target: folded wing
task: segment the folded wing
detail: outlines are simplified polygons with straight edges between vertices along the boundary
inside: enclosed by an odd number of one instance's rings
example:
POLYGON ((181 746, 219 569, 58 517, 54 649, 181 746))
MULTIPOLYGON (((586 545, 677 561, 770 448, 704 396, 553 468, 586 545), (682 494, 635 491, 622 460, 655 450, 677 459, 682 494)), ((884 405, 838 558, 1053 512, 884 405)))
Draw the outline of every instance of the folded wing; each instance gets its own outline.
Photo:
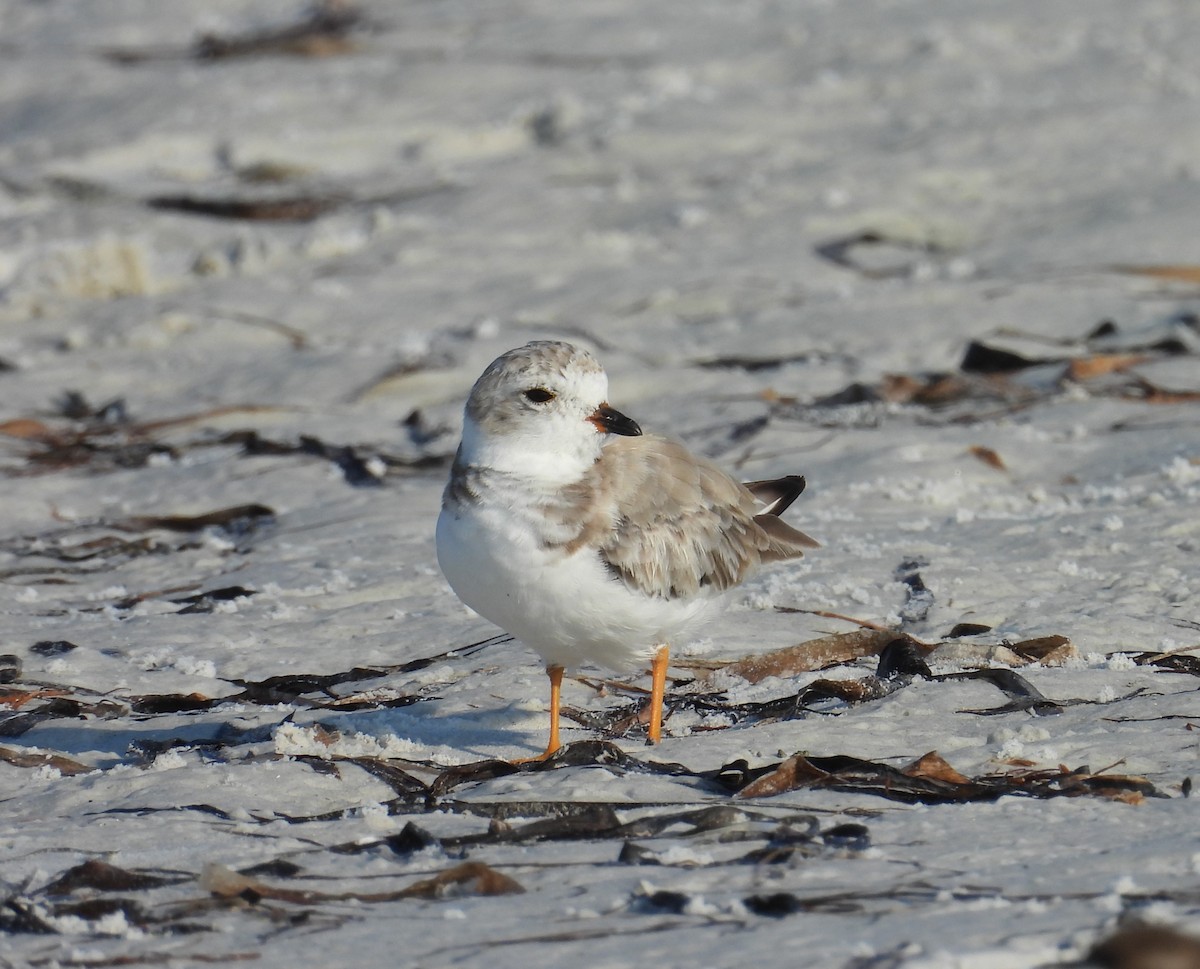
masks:
POLYGON ((587 545, 596 546, 605 565, 627 585, 646 594, 668 598, 692 597, 707 591, 719 592, 737 585, 760 563, 795 558, 819 544, 777 517, 804 489, 804 478, 796 476, 741 485, 712 463, 693 455, 677 442, 648 435, 611 440, 589 476, 566 492, 562 506, 545 510, 565 525, 569 521, 578 522, 569 539, 558 544, 573 552, 587 545))

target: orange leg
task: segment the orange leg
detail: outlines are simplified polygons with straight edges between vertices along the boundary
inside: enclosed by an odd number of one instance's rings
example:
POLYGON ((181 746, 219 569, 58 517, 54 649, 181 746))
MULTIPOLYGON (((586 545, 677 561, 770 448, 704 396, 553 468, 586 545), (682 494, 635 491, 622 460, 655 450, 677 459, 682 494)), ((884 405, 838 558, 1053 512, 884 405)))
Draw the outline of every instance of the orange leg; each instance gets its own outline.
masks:
POLYGON ((669 646, 663 644, 655 654, 652 664, 652 680, 650 714, 650 721, 648 727, 648 733, 650 742, 657 745, 661 740, 661 735, 666 678, 669 656, 669 646))
POLYGON ((560 666, 547 666, 546 671, 550 681, 550 726, 548 746, 544 753, 535 757, 517 759, 510 763, 516 764, 527 763, 535 761, 545 760, 555 753, 561 746, 559 726, 561 699, 561 686, 564 674, 564 668, 560 666))
POLYGON ((560 666, 552 666, 547 668, 547 674, 550 680, 550 727, 548 745, 543 757, 548 757, 555 753, 561 746, 559 729, 561 698, 561 686, 564 674, 564 668, 560 666))

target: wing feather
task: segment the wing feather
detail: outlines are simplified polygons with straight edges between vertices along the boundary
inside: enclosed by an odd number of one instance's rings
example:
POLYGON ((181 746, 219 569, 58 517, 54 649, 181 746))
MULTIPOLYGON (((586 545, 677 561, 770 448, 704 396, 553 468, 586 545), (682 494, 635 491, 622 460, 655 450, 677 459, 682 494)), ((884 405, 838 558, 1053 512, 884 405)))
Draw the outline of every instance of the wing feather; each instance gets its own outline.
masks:
POLYGON ((720 592, 738 584, 760 563, 798 557, 818 543, 774 517, 776 509, 788 505, 804 486, 792 478, 753 483, 769 503, 764 514, 754 493, 713 464, 688 452, 679 442, 649 435, 611 440, 589 474, 544 510, 561 524, 578 523, 578 529, 553 530, 558 536, 570 531, 572 537, 558 544, 571 553, 587 545, 596 547, 605 565, 631 588, 663 598, 692 597, 705 591, 720 592))

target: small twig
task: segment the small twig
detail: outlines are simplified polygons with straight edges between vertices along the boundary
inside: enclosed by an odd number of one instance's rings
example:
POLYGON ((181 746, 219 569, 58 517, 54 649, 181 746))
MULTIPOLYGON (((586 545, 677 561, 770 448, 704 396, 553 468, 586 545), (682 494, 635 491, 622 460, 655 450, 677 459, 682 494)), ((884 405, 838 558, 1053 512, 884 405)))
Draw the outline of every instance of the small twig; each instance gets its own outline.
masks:
POLYGON ((849 622, 863 628, 882 632, 893 631, 891 627, 869 620, 865 620, 828 611, 797 608, 784 606, 775 606, 775 611, 787 614, 807 614, 815 616, 849 622))

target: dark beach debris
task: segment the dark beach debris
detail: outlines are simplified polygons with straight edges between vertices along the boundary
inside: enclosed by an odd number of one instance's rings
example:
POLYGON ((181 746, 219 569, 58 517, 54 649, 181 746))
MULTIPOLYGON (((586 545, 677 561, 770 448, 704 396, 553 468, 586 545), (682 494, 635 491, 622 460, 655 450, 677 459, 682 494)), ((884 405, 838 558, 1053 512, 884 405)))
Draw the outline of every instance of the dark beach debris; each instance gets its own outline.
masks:
POLYGON ((894 575, 895 580, 905 586, 905 601, 901 608, 900 616, 903 624, 915 624, 925 621, 934 604, 934 595, 924 584, 919 570, 929 564, 925 561, 917 559, 906 559, 897 566, 894 575))
POLYGON ((253 902, 265 899, 292 904, 308 905, 342 901, 373 903, 412 899, 435 899, 474 896, 494 896, 524 893, 525 889, 515 880, 481 862, 464 862, 428 878, 421 879, 402 889, 384 892, 349 892, 333 893, 278 887, 218 864, 207 865, 200 877, 201 886, 219 898, 238 898, 253 902))
POLYGON ((56 402, 56 410, 60 416, 77 421, 85 421, 105 425, 117 425, 128 424, 130 420, 125 399, 116 398, 103 405, 97 406, 91 405, 83 394, 77 391, 67 390, 56 402))
POLYGON ((192 515, 161 515, 139 516, 117 521, 110 526, 127 531, 145 531, 157 529, 183 533, 196 533, 211 529, 217 530, 232 538, 244 538, 276 523, 276 512, 271 507, 255 502, 192 515))
POLYGON ((359 446, 329 444, 314 436, 303 434, 296 443, 276 441, 264 438, 251 429, 225 434, 218 443, 238 445, 246 457, 299 455, 314 456, 332 462, 341 470, 346 481, 353 486, 377 486, 383 478, 383 469, 413 472, 423 472, 448 466, 450 456, 442 454, 426 454, 411 458, 392 455, 359 446), (368 459, 360 456, 361 451, 372 451, 368 459))
POLYGON ((202 194, 166 194, 144 198, 142 203, 152 210, 226 220, 280 223, 308 223, 332 212, 347 208, 366 210, 381 206, 397 206, 458 190, 457 183, 441 180, 402 186, 374 194, 357 194, 351 191, 315 184, 306 189, 289 186, 258 186, 251 190, 245 187, 219 194, 210 191, 202 194))
POLYGON ((828 358, 828 354, 813 351, 807 352, 769 356, 732 355, 709 357, 698 361, 694 364, 703 369, 740 370, 751 373, 756 373, 778 369, 788 365, 800 363, 807 364, 822 362, 828 358))
MULTIPOLYGON (((557 765, 551 758, 534 772, 560 770, 569 766, 591 766, 618 773, 643 772, 692 779, 705 791, 729 794, 741 801, 772 797, 799 789, 824 789, 875 796, 905 803, 942 804, 993 801, 1005 795, 1044 798, 1063 796, 1096 796, 1137 804, 1147 797, 1166 797, 1146 778, 1061 766, 1042 770, 1022 763, 1012 769, 971 778, 959 773, 936 752, 929 752, 902 768, 845 755, 818 756, 798 753, 782 761, 752 767, 742 759, 715 770, 696 771, 679 764, 665 764, 610 752, 613 745, 600 741, 582 741, 562 748, 566 755, 557 765)), ((690 827, 694 833, 745 821, 718 808, 691 809, 664 815, 660 813, 625 823, 615 811, 629 811, 634 804, 531 802, 493 804, 444 798, 452 790, 530 769, 528 765, 514 765, 495 760, 445 769, 422 791, 410 776, 395 803, 397 813, 445 811, 482 815, 501 825, 486 833, 439 839, 443 847, 553 840, 642 839, 690 827), (525 825, 508 825, 508 818, 541 816, 525 825)), ((863 845, 867 833, 856 829, 830 830, 823 844, 844 850, 863 845)), ((287 818, 293 823, 337 819, 338 811, 318 818, 287 818)), ((811 840, 811 830, 801 838, 790 838, 790 842, 811 840)))
POLYGON ((239 599, 247 599, 257 594, 256 590, 251 590, 241 586, 228 586, 189 596, 168 600, 173 603, 183 605, 178 614, 212 613, 217 607, 217 603, 235 601, 239 599))
POLYGON ((1170 926, 1135 922, 1124 926, 1094 945, 1088 953, 1085 962, 1078 964, 1098 969, 1200 969, 1200 939, 1170 926))
MULTIPOLYGON (((1073 340, 1050 341, 1039 335, 1002 330, 990 337, 969 341, 956 372, 888 374, 872 385, 856 381, 839 391, 806 401, 771 390, 764 394, 772 416, 804 419, 821 425, 823 410, 866 404, 901 404, 947 413, 946 420, 972 422, 1010 413, 1056 397, 1071 385, 1084 385, 1090 395, 1157 404, 1200 403, 1200 388, 1169 388, 1160 386, 1135 369, 1177 356, 1200 354, 1200 316, 1182 311, 1135 330, 1124 331, 1110 321, 1073 340), (1026 349, 1029 344, 1052 345, 1049 353, 1026 349), (1021 352, 1003 345, 1007 339, 1020 339, 1021 352), (981 411, 980 403, 1000 403, 1000 410, 981 411)), ((987 447, 975 447, 970 453, 998 470, 1004 470, 1004 461, 987 447)))
POLYGON ((667 890, 655 890, 650 892, 639 892, 634 896, 632 908, 636 911, 658 914, 664 913, 677 914, 683 914, 692 902, 692 897, 683 892, 667 890))
POLYGON ((1010 698, 1010 702, 1002 706, 983 710, 968 710, 963 712, 990 715, 1019 711, 1023 711, 1041 715, 1058 713, 1065 706, 1088 701, 1060 701, 1048 699, 1026 679, 1010 669, 983 668, 974 670, 967 670, 935 676, 934 680, 983 680, 995 686, 1010 698))
POLYGON ((139 890, 181 883, 192 880, 193 876, 179 872, 164 874, 154 872, 127 870, 96 859, 90 859, 66 870, 51 882, 41 889, 41 893, 49 896, 66 895, 84 889, 107 892, 139 890))
POLYGON ((206 197, 178 195, 164 195, 147 198, 145 204, 152 209, 221 219, 276 222, 307 222, 346 204, 348 199, 335 196, 292 196, 273 198, 206 197))
POLYGON ((1056 665, 1074 654, 1074 648, 1069 638, 1065 636, 1055 634, 1012 643, 1005 641, 1003 645, 1027 662, 1045 665, 1056 665))
POLYGON ((878 280, 908 277, 923 257, 948 255, 948 251, 936 243, 889 236, 882 232, 868 230, 824 242, 815 247, 816 254, 834 264, 854 271, 865 278, 878 280))
POLYGON ((979 445, 975 445, 968 448, 968 453, 986 465, 998 471, 1008 471, 1007 466, 999 454, 994 449, 979 445))
MULTIPOLYGON (((338 696, 333 689, 344 684, 391 677, 417 671, 457 657, 469 656, 511 638, 504 634, 424 657, 385 667, 359 667, 332 674, 285 674, 258 681, 232 679, 227 681, 241 690, 223 697, 210 697, 197 693, 139 694, 123 697, 97 697, 85 690, 48 685, 0 687, 0 737, 17 737, 47 720, 84 718, 110 720, 132 715, 147 716, 208 711, 225 704, 238 703, 268 706, 288 704, 309 709, 325 709, 337 712, 407 706, 424 699, 419 695, 403 694, 392 691, 338 696)), ((247 735, 227 732, 223 737, 207 740, 172 740, 153 744, 143 753, 155 753, 175 747, 219 749, 250 742, 247 735)))
POLYGON ((276 858, 238 869, 238 873, 252 877, 261 876, 276 878, 295 878, 305 870, 298 864, 285 858, 276 858))
POLYGON ((269 56, 312 57, 327 57, 351 53, 357 48, 352 34, 368 29, 370 24, 363 13, 356 5, 340 0, 324 0, 312 8, 301 20, 275 28, 232 35, 204 34, 189 47, 112 48, 101 51, 102 56, 118 65, 133 66, 153 61, 187 59, 210 63, 218 63, 226 60, 269 56))
POLYGON ((69 695, 71 691, 56 688, 14 689, 0 688, 0 737, 18 737, 44 721, 56 719, 78 719, 82 718, 113 719, 126 715, 129 709, 127 704, 112 699, 82 700, 69 695), (20 710, 25 712, 7 712, 20 710))
POLYGON ((96 769, 91 766, 63 755, 47 752, 33 752, 0 745, 0 762, 23 768, 37 768, 46 767, 56 770, 63 776, 72 776, 89 773, 96 769))
POLYGON ((1176 652, 1164 653, 1141 652, 1130 654, 1131 659, 1139 666, 1153 666, 1168 671, 1200 676, 1200 657, 1176 652))
POLYGON ((743 903, 747 910, 756 915, 774 918, 781 918, 802 911, 810 910, 797 896, 789 892, 778 892, 765 895, 753 895, 744 899, 743 903))
POLYGON ((16 682, 21 678, 23 666, 21 658, 14 654, 0 654, 0 684, 8 684, 16 682))
POLYGON ((161 456, 173 460, 180 454, 172 447, 162 443, 136 438, 131 429, 124 426, 114 428, 104 425, 81 429, 56 432, 43 425, 45 432, 37 434, 12 434, 12 423, 0 426, 0 434, 23 439, 31 445, 24 455, 25 466, 17 470, 9 469, 8 474, 40 474, 84 467, 93 474, 144 467, 154 458, 161 456))
POLYGON ((754 778, 732 793, 739 798, 765 798, 800 789, 825 789, 870 794, 907 803, 939 804, 997 800, 1001 796, 1045 798, 1061 796, 1097 796, 1137 804, 1147 797, 1165 797, 1147 778, 1092 773, 1085 767, 1072 770, 1062 767, 1047 770, 1021 769, 969 778, 953 770, 936 752, 930 752, 903 769, 842 755, 819 757, 796 754, 777 764, 747 772, 754 778))
POLYGON ((224 699, 207 697, 198 693, 188 694, 157 694, 137 695, 129 698, 130 712, 142 716, 154 716, 166 714, 187 713, 206 711, 228 701, 224 699))
MULTIPOLYGON (((792 695, 772 700, 743 703, 726 703, 716 694, 675 696, 671 701, 673 705, 710 713, 723 713, 733 722, 760 719, 794 719, 812 711, 812 703, 830 699, 854 704, 883 698, 908 684, 914 676, 934 681, 980 679, 997 687, 1009 697, 1009 703, 993 709, 960 711, 981 715, 996 715, 1018 711, 1040 714, 1056 713, 1066 706, 1098 702, 1080 699, 1057 700, 1046 698, 1024 678, 1010 669, 986 668, 936 675, 931 672, 928 661, 937 657, 937 650, 906 635, 890 632, 880 637, 879 660, 875 673, 856 680, 814 680, 792 695)), ((1051 636, 1014 644, 1004 644, 1004 650, 1018 662, 1047 662, 1052 658, 1065 658, 1073 648, 1066 637, 1051 636)), ((739 673, 737 663, 721 668, 739 673)))
POLYGON ((237 414, 276 411, 280 408, 262 405, 227 406, 177 417, 135 423, 124 419, 116 423, 93 419, 94 411, 85 403, 70 411, 81 416, 43 420, 39 418, 17 418, 0 422, 0 443, 7 439, 22 462, 14 465, 10 458, 0 472, 14 477, 78 470, 100 475, 114 470, 145 467, 156 456, 174 460, 190 451, 223 446, 238 447, 243 457, 304 455, 335 463, 349 484, 356 486, 376 486, 388 471, 423 472, 447 466, 452 455, 426 450, 443 436, 431 435, 415 456, 391 455, 370 446, 329 443, 314 435, 300 435, 296 441, 276 441, 263 437, 253 428, 215 433, 207 426, 211 420, 237 414), (164 434, 177 432, 196 426, 193 437, 168 442, 161 439, 164 434))
POLYGON ((440 849, 442 845, 439 839, 410 820, 399 833, 388 836, 385 840, 387 847, 396 854, 405 857, 419 851, 435 849, 440 849))
POLYGON ((301 436, 300 441, 301 453, 310 454, 328 460, 340 470, 346 483, 354 487, 375 487, 382 483, 386 464, 377 458, 374 463, 359 456, 353 448, 348 446, 330 446, 316 438, 308 436, 301 436))
POLYGON ((984 624, 969 622, 960 622, 955 624, 947 635, 946 639, 956 639, 964 637, 970 637, 982 634, 990 631, 994 627, 984 624))
MULTIPOLYGON (((111 521, 85 521, 35 534, 0 540, 0 549, 20 559, 47 560, 68 565, 88 566, 83 571, 91 571, 142 556, 171 554, 200 547, 196 536, 207 531, 231 540, 231 547, 222 551, 226 554, 245 554, 253 542, 277 522, 274 510, 262 504, 245 504, 194 515, 146 515, 111 521), (112 533, 152 533, 157 531, 186 536, 183 540, 147 534, 134 538, 112 533)), ((111 604, 116 609, 129 609, 148 599, 170 596, 196 586, 192 585, 129 595, 111 604)), ((12 575, 36 573, 37 567, 10 570, 12 575)), ((104 605, 82 608, 103 609, 104 605)))
MULTIPOLYGON (((740 900, 748 913, 762 917, 779 918, 802 912, 816 912, 838 914, 861 912, 865 907, 861 898, 853 893, 805 898, 790 892, 777 892, 766 894, 754 894, 740 900)), ((643 888, 635 892, 630 900, 630 910, 645 914, 665 914, 685 915, 692 914, 701 914, 712 909, 702 897, 675 890, 643 888)))
MULTIPOLYGON (((958 366, 963 373, 986 374, 1008 374, 1020 371, 1047 361, 1031 359, 1013 352, 993 347, 978 341, 970 341, 958 366)), ((1058 362, 1056 358, 1048 362, 1058 362)))
POLYGON ((77 644, 64 640, 42 640, 30 645, 30 652, 43 657, 52 657, 65 655, 78 648, 77 644))
POLYGON ((879 661, 875 674, 878 679, 885 680, 901 679, 906 681, 917 675, 927 680, 934 678, 925 659, 927 651, 910 638, 901 636, 892 640, 880 654, 879 661))

